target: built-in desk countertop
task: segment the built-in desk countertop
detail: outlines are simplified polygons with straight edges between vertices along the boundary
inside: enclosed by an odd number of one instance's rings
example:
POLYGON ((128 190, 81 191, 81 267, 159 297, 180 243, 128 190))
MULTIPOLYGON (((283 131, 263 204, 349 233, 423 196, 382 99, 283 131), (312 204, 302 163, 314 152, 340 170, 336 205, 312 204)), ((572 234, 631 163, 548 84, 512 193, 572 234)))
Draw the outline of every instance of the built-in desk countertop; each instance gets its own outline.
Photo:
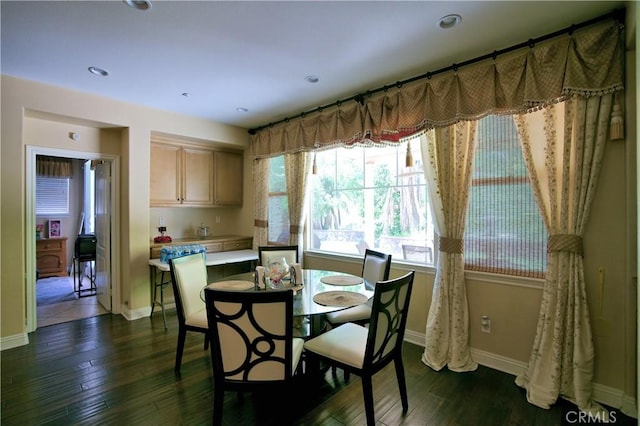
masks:
MULTIPOLYGON (((150 271, 150 282, 152 286, 152 303, 150 316, 152 316, 155 306, 159 305, 162 310, 163 319, 165 330, 167 327, 165 311, 163 290, 164 286, 170 283, 170 277, 166 278, 165 273, 170 272, 170 264, 161 262, 159 258, 149 259, 150 271), (160 289, 160 300, 157 300, 157 290, 160 289), (157 271, 161 272, 159 281, 157 278, 157 271)), ((250 249, 245 249, 241 250, 234 250, 218 252, 212 252, 206 253, 206 266, 216 266, 257 261, 258 259, 258 252, 250 249)))
MULTIPOLYGON (((212 266, 249 261, 258 261, 258 253, 257 251, 245 249, 246 250, 238 250, 222 252, 208 253, 206 255, 206 266, 212 266)), ((150 259, 148 264, 165 273, 170 271, 170 267, 168 263, 161 262, 159 258, 154 259, 150 259)))

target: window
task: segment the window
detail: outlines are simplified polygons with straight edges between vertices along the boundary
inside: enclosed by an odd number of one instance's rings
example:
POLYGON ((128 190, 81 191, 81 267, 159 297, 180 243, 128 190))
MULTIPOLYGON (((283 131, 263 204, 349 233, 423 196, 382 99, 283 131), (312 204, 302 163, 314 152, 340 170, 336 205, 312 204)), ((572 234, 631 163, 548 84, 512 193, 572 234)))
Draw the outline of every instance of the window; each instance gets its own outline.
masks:
POLYGON ((44 176, 36 176, 36 215, 64 215, 69 214, 69 178, 52 177, 44 176))
POLYGON ((487 116, 478 123, 476 152, 465 234, 465 269, 504 274, 534 277, 542 277, 546 268, 546 248, 547 234, 530 185, 514 122, 511 116, 487 116))
MULTIPOLYGON (((394 259, 433 265, 435 252, 434 231, 420 151, 420 144, 417 138, 411 145, 415 166, 405 167, 406 144, 381 147, 334 148, 316 153, 317 174, 310 178, 310 197, 307 227, 309 234, 309 249, 345 254, 362 254, 367 247, 392 254, 394 259)), ((502 274, 541 278, 546 268, 546 248, 547 234, 530 186, 514 122, 510 116, 487 116, 478 123, 477 144, 465 234, 465 269, 502 274)), ((286 243, 288 236, 288 220, 286 186, 284 175, 284 156, 271 159, 269 205, 269 241, 286 243)))
POLYGON ((392 254, 394 258, 433 263, 433 228, 427 198, 427 189, 422 168, 419 144, 416 140, 413 146, 414 167, 405 167, 406 144, 382 147, 364 147, 336 148, 316 153, 317 174, 311 177, 310 215, 307 224, 310 234, 310 248, 337 253, 362 254, 365 248, 375 249, 392 254))
POLYGON ((282 155, 270 159, 269 164, 269 190, 268 213, 268 240, 269 244, 288 244, 289 240, 289 223, 288 200, 286 189, 286 180, 284 156, 282 155))

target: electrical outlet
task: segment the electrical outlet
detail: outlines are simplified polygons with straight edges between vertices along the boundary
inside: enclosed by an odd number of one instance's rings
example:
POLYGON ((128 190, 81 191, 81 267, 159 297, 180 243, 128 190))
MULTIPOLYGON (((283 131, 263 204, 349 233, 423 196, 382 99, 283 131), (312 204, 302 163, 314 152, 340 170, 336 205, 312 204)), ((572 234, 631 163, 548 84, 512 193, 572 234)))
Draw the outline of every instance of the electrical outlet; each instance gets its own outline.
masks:
POLYGON ((491 331, 491 321, 489 317, 485 315, 484 314, 481 318, 481 331, 485 333, 490 333, 491 331))
POLYGON ((162 226, 166 226, 165 219, 164 215, 163 217, 162 215, 159 219, 159 225, 162 226))
POLYGON ((220 216, 216 216, 215 220, 216 222, 216 224, 220 224, 220 216))

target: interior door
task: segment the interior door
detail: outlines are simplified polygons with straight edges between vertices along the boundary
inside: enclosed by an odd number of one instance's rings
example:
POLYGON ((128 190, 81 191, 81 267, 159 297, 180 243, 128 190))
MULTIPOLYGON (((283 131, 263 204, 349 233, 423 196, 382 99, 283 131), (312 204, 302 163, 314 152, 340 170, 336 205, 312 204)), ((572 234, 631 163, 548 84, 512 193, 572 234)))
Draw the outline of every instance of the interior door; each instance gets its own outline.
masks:
POLYGON ((98 301, 106 310, 111 311, 111 278, 110 274, 111 262, 111 212, 111 162, 107 161, 98 161, 95 170, 95 230, 97 242, 96 245, 96 277, 97 297, 98 301))

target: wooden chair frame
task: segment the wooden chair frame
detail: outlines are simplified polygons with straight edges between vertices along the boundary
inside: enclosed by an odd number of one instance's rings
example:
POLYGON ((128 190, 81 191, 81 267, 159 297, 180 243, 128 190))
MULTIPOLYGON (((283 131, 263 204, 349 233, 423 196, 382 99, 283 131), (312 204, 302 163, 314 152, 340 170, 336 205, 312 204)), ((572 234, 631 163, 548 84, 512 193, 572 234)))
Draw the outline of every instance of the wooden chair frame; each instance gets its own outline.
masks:
POLYGON ((205 289, 205 296, 208 322, 214 386, 213 424, 218 425, 222 423, 224 391, 234 391, 239 392, 265 390, 281 392, 285 395, 291 394, 294 375, 298 370, 303 347, 303 340, 293 337, 293 292, 289 290, 261 292, 247 292, 205 289), (260 322, 260 311, 254 308, 266 304, 281 304, 281 318, 283 330, 260 322), (232 343, 244 342, 244 348, 230 347, 232 343), (228 360, 233 358, 225 366, 225 351, 231 351, 228 360), (257 373, 259 377, 251 377, 257 373))
POLYGON ((180 268, 180 265, 200 259, 202 259, 202 268, 204 268, 204 283, 197 283, 198 288, 191 289, 199 292, 201 288, 207 285, 206 279, 207 273, 205 258, 205 253, 198 253, 171 259, 169 260, 172 285, 178 320, 179 327, 174 372, 179 373, 181 368, 181 364, 186 336, 187 331, 203 333, 204 337, 204 349, 207 350, 209 345, 208 329, 205 327, 200 327, 188 324, 186 314, 184 309, 182 292, 178 274, 175 268, 180 268))
POLYGON ((373 300, 372 314, 368 329, 353 323, 346 323, 306 342, 305 349, 308 359, 320 360, 343 369, 346 373, 352 373, 361 377, 367 425, 373 426, 375 422, 372 377, 389 363, 394 363, 403 410, 406 414, 408 407, 408 401, 402 356, 402 348, 415 272, 413 270, 400 278, 377 283, 373 300), (344 339, 344 336, 358 336, 362 339, 366 336, 366 343, 361 353, 362 357, 354 362, 353 345, 356 340, 344 339), (343 359, 350 359, 351 363, 338 360, 342 355, 343 359), (385 327, 384 333, 380 332, 379 327, 385 327))

